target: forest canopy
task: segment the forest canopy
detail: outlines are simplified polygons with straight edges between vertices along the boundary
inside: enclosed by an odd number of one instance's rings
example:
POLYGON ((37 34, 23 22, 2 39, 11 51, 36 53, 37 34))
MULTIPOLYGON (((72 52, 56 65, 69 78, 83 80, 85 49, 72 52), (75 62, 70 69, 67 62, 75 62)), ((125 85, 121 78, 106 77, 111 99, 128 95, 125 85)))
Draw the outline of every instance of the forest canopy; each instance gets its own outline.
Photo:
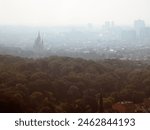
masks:
POLYGON ((92 61, 94 60, 86 60, 79 58, 60 57, 54 56, 38 59, 33 59, 16 57, 5 55, 0 55, 0 112, 99 112, 98 99, 100 94, 104 95, 103 96, 103 106, 104 112, 113 112, 112 105, 117 102, 126 101, 131 101, 136 104, 142 103, 144 99, 150 97, 150 65, 143 62, 136 61, 106 60, 92 61))

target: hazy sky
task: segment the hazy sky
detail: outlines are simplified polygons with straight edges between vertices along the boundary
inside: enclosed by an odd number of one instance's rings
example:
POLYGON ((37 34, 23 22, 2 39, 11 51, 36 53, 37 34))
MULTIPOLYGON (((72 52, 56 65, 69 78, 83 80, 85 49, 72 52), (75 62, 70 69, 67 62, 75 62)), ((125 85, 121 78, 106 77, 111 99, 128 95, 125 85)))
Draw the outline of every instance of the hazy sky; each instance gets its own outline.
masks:
POLYGON ((0 0, 0 24, 4 24, 35 25, 62 25, 83 24, 91 23, 98 24, 103 24, 105 20, 106 21, 113 21, 117 24, 132 24, 135 19, 143 19, 148 24, 150 24, 150 0, 0 0))

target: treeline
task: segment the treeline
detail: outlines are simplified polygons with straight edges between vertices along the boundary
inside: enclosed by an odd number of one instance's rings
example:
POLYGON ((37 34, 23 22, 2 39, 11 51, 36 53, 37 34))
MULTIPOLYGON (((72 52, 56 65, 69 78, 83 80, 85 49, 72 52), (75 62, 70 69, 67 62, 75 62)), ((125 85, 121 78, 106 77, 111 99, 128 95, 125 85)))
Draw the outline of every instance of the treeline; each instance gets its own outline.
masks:
POLYGON ((140 62, 132 61, 108 60, 95 61, 76 58, 77 59, 66 57, 51 57, 39 59, 32 59, 9 56, 4 56, 0 55, 0 112, 98 112, 98 104, 99 98, 100 93, 102 93, 104 112, 114 112, 111 105, 119 101, 132 101, 135 103, 141 103, 146 98, 150 97, 150 66, 146 64, 140 62))

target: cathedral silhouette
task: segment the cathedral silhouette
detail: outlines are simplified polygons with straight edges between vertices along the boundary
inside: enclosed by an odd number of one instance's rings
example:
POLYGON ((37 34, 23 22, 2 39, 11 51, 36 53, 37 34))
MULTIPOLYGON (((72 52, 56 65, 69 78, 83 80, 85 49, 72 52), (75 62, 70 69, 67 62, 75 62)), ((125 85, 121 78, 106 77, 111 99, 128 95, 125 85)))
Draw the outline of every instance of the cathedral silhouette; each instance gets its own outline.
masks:
POLYGON ((40 52, 44 50, 44 43, 42 38, 41 37, 40 32, 38 32, 38 34, 37 38, 36 38, 34 43, 33 48, 36 52, 40 52))

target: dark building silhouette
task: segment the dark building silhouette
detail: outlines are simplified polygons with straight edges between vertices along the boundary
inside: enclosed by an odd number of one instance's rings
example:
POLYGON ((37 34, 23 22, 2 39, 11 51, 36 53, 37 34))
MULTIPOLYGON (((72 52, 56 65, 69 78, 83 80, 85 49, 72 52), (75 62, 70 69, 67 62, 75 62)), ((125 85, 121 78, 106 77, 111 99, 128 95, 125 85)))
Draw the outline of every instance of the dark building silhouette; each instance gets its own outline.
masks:
POLYGON ((38 52, 42 52, 44 50, 44 46, 43 39, 41 37, 40 32, 38 32, 38 35, 36 39, 35 38, 35 42, 33 46, 34 51, 38 52))

